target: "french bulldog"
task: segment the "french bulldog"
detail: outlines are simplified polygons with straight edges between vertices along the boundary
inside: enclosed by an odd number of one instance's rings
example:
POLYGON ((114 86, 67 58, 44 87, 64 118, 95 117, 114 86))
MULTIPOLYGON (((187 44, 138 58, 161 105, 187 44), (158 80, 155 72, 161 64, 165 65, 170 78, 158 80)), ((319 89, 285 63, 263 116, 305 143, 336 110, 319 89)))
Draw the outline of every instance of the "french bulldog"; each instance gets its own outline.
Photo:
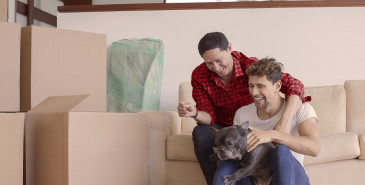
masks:
POLYGON ((250 152, 247 152, 247 134, 252 131, 249 127, 249 122, 247 121, 242 124, 223 128, 219 130, 211 126, 210 129, 216 136, 215 144, 216 144, 219 153, 214 153, 210 156, 211 160, 235 160, 239 162, 242 167, 230 175, 224 176, 222 177, 224 185, 232 185, 236 182, 242 178, 250 175, 255 185, 266 185, 270 184, 272 176, 272 170, 270 164, 271 153, 272 153, 274 147, 272 143, 267 143, 258 145, 257 147, 250 152))

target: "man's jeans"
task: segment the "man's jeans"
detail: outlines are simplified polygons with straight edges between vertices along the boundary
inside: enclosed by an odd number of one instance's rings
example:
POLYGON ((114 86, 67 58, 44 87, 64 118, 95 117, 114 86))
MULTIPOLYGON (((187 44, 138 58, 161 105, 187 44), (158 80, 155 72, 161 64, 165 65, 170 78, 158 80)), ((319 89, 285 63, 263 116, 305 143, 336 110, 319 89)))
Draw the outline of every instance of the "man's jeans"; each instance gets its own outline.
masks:
POLYGON ((202 124, 195 127, 193 131, 192 136, 194 144, 194 149, 197 159, 205 177, 206 181, 208 185, 212 185, 213 180, 217 167, 217 163, 210 160, 210 155, 214 152, 213 150, 215 138, 215 134, 210 131, 208 127, 212 126, 218 129, 224 128, 222 126, 217 124, 209 125, 202 124))
MULTIPOLYGON (((271 166, 273 170, 273 178, 270 184, 277 185, 309 185, 309 179, 303 167, 300 163, 292 154, 288 147, 280 144, 275 148, 271 157, 271 166)), ((222 176, 230 175, 242 166, 236 161, 232 160, 227 160, 225 161, 218 161, 218 168, 213 181, 213 185, 223 185, 222 180, 222 176)), ((250 177, 244 177, 235 184, 238 185, 254 185, 250 177)))

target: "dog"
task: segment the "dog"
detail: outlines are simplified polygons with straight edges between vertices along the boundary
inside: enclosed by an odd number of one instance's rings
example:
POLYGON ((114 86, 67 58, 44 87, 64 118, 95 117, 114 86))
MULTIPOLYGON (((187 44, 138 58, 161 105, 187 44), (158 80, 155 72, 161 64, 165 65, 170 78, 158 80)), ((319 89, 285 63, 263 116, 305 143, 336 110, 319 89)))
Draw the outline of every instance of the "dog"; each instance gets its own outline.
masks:
POLYGON ((270 184, 272 177, 272 171, 270 163, 271 154, 274 148, 273 143, 266 143, 258 145, 257 147, 250 152, 247 152, 247 134, 252 131, 249 127, 249 122, 247 121, 242 124, 223 128, 219 130, 211 126, 210 129, 216 136, 215 143, 218 149, 218 153, 212 153, 210 157, 212 161, 221 160, 236 160, 241 164, 242 168, 237 170, 230 175, 224 176, 222 177, 224 185, 232 185, 236 182, 242 178, 250 175, 255 185, 266 185, 270 184))

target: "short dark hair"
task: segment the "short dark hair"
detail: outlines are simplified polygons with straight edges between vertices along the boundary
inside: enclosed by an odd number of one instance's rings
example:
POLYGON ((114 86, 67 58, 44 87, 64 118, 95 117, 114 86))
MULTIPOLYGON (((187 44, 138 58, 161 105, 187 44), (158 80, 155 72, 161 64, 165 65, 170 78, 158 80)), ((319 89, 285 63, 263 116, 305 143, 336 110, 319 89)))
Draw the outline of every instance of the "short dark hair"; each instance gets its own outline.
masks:
POLYGON ((275 60, 275 58, 271 58, 265 57, 267 58, 263 58, 252 64, 246 69, 246 74, 249 76, 262 76, 266 75, 267 79, 273 83, 273 84, 280 80, 281 80, 281 73, 283 68, 283 64, 280 63, 275 60))
POLYGON ((206 34, 205 34, 203 38, 199 41, 198 47, 199 53, 201 56, 207 51, 211 49, 219 48, 221 51, 226 50, 227 50, 228 46, 228 42, 229 43, 226 37, 223 33, 219 32, 211 32, 206 34))

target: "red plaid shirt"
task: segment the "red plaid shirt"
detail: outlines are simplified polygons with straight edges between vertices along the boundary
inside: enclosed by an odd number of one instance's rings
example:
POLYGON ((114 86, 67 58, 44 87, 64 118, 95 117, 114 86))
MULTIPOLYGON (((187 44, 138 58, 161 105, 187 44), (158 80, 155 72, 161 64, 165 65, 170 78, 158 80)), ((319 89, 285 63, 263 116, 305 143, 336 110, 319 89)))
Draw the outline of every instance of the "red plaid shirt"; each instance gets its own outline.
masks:
MULTIPOLYGON (((197 109, 208 113, 211 117, 212 121, 211 123, 216 123, 225 126, 230 126, 232 125, 235 112, 241 107, 254 102, 249 92, 248 81, 248 76, 244 73, 248 66, 257 61, 257 58, 252 57, 250 59, 240 52, 234 51, 231 53, 234 64, 233 76, 228 86, 227 90, 219 77, 213 72, 208 69, 205 63, 203 63, 196 67, 192 74, 193 97, 196 103, 197 109)), ((284 93, 286 98, 293 94, 299 95, 303 102, 310 101, 310 97, 304 97, 304 85, 298 80, 286 73, 282 73, 282 85, 281 92, 284 93)))

